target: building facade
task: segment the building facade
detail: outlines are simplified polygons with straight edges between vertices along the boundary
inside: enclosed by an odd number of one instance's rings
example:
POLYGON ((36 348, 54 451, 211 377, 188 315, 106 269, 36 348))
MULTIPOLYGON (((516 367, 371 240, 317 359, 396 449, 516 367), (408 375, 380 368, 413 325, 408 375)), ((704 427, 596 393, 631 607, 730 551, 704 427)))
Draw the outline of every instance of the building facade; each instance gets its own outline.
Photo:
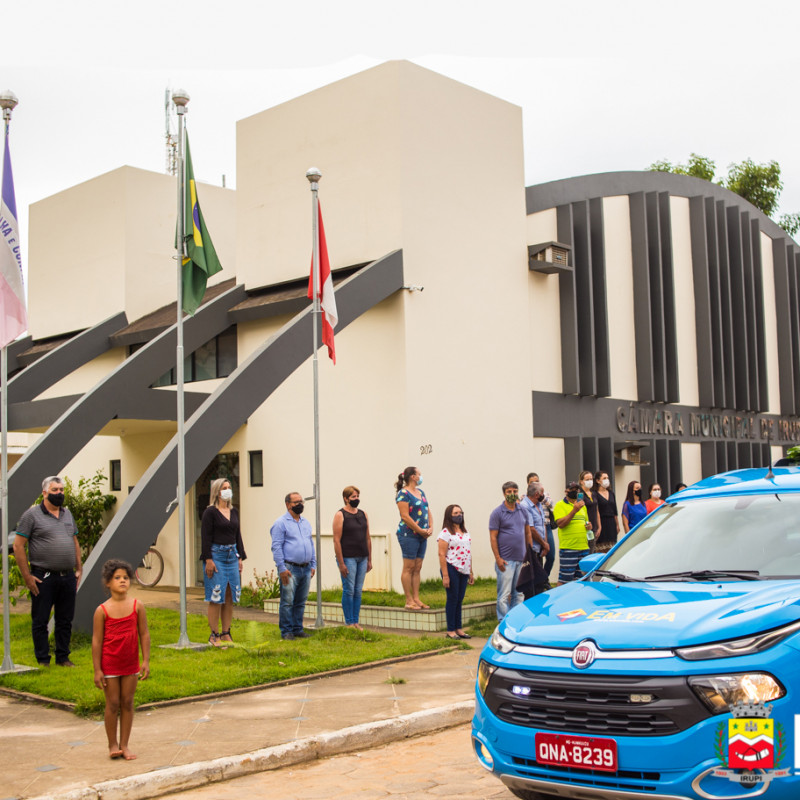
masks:
MULTIPOLYGON (((537 470, 554 496, 583 468, 608 470, 620 495, 629 480, 688 483, 726 467, 765 465, 798 439, 798 247, 775 224, 735 195, 699 180, 657 173, 622 173, 570 179, 525 189, 520 108, 406 62, 389 62, 241 121, 237 125, 237 190, 200 185, 200 201, 224 269, 211 283, 202 308, 185 322, 186 386, 187 556, 189 583, 200 581, 199 522, 213 477, 231 478, 249 557, 243 579, 272 570, 268 530, 289 491, 314 494, 310 310, 306 292, 311 236, 308 167, 322 170, 320 193, 340 315, 336 367, 320 356, 322 585, 338 585, 330 531, 344 485, 357 484, 370 519, 375 566, 366 586, 398 587, 401 566, 393 483, 407 465, 421 468, 437 529, 446 505, 460 503, 473 538, 476 575, 493 575, 487 517, 501 501, 501 484, 537 470)), ((155 539, 166 560, 165 583, 177 582, 175 350, 174 178, 125 167, 32 205, 30 219, 29 337, 10 348, 10 428, 30 441, 9 472, 11 521, 36 495, 42 476, 59 472, 74 478, 104 469, 120 499, 79 592, 79 621, 89 618, 100 592, 98 566, 111 555, 137 560, 155 539)), ((429 551, 422 578, 438 577, 438 559, 429 551)))

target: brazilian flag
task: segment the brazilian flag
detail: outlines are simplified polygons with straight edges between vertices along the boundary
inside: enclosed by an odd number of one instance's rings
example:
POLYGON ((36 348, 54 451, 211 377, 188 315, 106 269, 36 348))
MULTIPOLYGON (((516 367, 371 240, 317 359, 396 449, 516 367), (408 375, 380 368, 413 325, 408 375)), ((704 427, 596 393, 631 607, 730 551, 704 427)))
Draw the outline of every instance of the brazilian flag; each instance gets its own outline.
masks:
POLYGON ((193 314, 201 304, 206 288, 208 278, 219 272, 222 268, 203 218, 198 199, 187 133, 185 140, 185 165, 184 238, 186 245, 185 251, 187 255, 182 261, 182 307, 184 312, 193 314))

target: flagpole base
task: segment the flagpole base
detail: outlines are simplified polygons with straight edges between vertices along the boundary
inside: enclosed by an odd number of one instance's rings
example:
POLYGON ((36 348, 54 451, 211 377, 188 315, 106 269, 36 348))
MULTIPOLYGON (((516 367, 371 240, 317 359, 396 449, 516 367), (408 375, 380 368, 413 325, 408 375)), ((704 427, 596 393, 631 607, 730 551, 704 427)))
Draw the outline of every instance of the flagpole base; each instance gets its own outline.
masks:
POLYGON ((9 655, 3 661, 2 665, 0 668, 0 675, 9 674, 15 674, 37 671, 41 668, 37 667, 33 667, 24 665, 15 665, 9 655))
POLYGON ((160 645, 158 648, 176 650, 188 650, 201 651, 207 649, 212 646, 207 642, 202 642, 200 643, 192 642, 187 639, 186 641, 179 640, 177 643, 160 645))

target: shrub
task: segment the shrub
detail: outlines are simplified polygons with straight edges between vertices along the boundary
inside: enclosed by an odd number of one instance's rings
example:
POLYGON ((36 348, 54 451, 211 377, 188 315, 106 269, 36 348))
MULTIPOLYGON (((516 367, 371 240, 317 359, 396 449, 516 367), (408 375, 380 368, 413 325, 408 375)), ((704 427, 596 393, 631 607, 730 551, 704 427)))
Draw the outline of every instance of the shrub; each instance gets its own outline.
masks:
POLYGON ((260 576, 259 576, 254 568, 253 572, 255 585, 252 582, 246 586, 242 586, 240 600, 240 605, 252 607, 262 608, 265 600, 280 597, 280 579, 273 570, 260 576))

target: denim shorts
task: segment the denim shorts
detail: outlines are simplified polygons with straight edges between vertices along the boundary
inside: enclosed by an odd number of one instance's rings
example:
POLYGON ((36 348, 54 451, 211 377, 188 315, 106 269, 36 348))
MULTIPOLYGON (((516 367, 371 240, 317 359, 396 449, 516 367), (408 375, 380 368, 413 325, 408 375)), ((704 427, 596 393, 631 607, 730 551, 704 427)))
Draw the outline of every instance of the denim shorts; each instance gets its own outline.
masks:
POLYGON ((399 543, 403 558, 410 560, 420 560, 424 558, 426 552, 427 542, 426 538, 414 532, 402 532, 398 531, 396 535, 399 543))

